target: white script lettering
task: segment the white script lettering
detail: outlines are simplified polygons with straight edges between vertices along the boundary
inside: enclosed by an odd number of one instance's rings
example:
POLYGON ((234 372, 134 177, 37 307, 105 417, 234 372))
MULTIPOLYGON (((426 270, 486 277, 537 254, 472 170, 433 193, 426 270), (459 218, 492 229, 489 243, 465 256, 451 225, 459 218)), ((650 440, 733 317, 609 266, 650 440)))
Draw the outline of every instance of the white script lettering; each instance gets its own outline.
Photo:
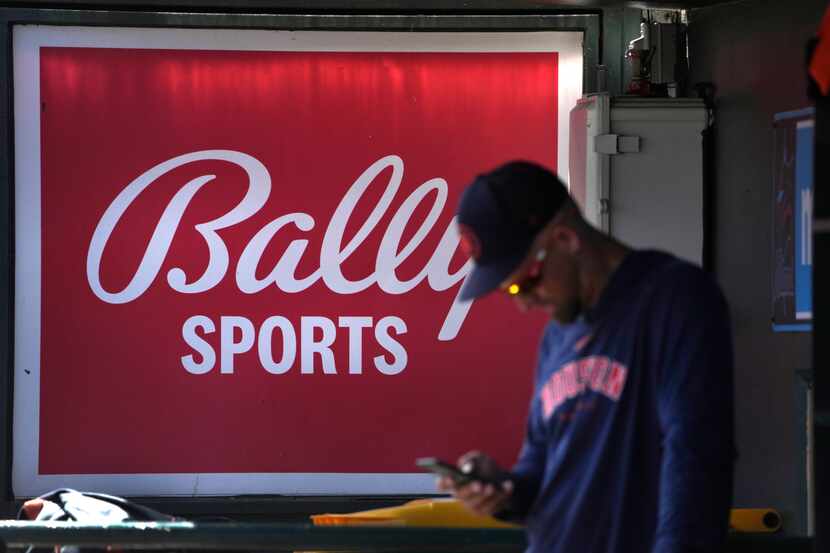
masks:
MULTIPOLYGON (((285 214, 273 220, 257 232, 243 249, 236 266, 235 277, 238 289, 245 294, 257 293, 272 285, 286 293, 302 292, 320 279, 335 294, 355 294, 375 284, 388 295, 406 294, 425 279, 433 290, 443 292, 463 281, 472 268, 470 260, 453 274, 448 267, 459 242, 455 221, 450 222, 437 247, 422 270, 408 281, 399 281, 396 270, 419 246, 433 228, 445 206, 448 193, 446 180, 439 178, 431 179, 414 189, 392 216, 379 245, 373 272, 358 280, 349 280, 342 273, 341 266, 362 244, 388 211, 403 179, 403 162, 399 156, 390 155, 377 160, 354 181, 335 210, 326 228, 320 248, 318 269, 300 280, 295 273, 308 245, 308 240, 300 239, 291 241, 265 279, 255 277, 264 252, 278 231, 290 225, 306 233, 314 228, 315 220, 310 214, 300 212, 285 214), (390 168, 392 173, 378 202, 352 238, 344 245, 343 236, 358 201, 381 173, 390 168), (405 228, 416 210, 429 197, 433 197, 429 212, 406 244, 401 244, 405 228)), ((101 263, 107 243, 120 219, 138 196, 162 176, 184 165, 200 161, 232 162, 246 171, 249 186, 243 199, 221 217, 194 226, 206 243, 209 255, 207 267, 202 275, 190 282, 182 268, 172 268, 167 275, 168 285, 179 293, 202 293, 215 287, 227 274, 230 260, 227 246, 217 232, 250 218, 264 206, 271 192, 271 177, 264 165, 252 156, 231 150, 206 150, 178 156, 153 167, 133 181, 118 195, 104 213, 93 234, 87 255, 87 278, 93 293, 106 303, 123 304, 139 298, 157 278, 185 212, 194 197, 216 175, 203 175, 188 182, 176 192, 156 225, 136 272, 124 289, 116 292, 105 290, 101 282, 101 263)), ((456 337, 473 302, 459 302, 457 293, 438 333, 438 340, 447 341, 456 337)), ((237 343, 229 336, 231 350, 254 342, 247 327, 240 327, 244 341, 237 343)), ((328 367, 325 340, 315 350, 328 367)), ((222 363, 223 371, 233 372, 232 361, 224 357, 222 363)), ((385 368, 392 374, 399 368, 396 362, 385 368)), ((282 363, 270 367, 278 373, 285 369, 282 363)))

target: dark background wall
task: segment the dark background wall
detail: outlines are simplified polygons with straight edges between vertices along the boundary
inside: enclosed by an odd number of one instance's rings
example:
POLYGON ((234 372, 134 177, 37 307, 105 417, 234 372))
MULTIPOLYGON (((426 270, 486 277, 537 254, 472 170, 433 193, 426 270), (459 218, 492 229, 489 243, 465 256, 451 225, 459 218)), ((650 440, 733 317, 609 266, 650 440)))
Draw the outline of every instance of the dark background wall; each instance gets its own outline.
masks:
POLYGON ((602 9, 602 63, 607 69, 607 92, 613 95, 619 95, 623 93, 631 77, 630 69, 624 58, 628 43, 639 36, 642 9, 628 7, 608 7, 602 9))
POLYGON ((807 107, 804 60, 807 40, 814 35, 828 1, 824 0, 747 0, 690 11, 691 82, 710 81, 717 86, 716 113, 715 272, 731 304, 735 337, 736 365, 736 425, 739 451, 734 497, 735 507, 775 507, 785 512, 785 529, 794 534, 806 531, 804 472, 804 405, 795 370, 811 368, 811 335, 806 333, 772 333, 770 321, 770 305, 772 182, 772 114, 807 107))

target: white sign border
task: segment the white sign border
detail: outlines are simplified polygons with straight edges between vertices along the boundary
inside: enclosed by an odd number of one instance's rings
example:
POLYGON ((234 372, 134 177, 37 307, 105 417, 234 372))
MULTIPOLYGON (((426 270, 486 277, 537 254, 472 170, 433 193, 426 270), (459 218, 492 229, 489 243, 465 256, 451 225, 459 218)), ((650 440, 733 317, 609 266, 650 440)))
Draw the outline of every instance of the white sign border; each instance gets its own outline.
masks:
POLYGON ((45 475, 38 473, 40 395, 41 235, 40 47, 279 51, 552 52, 558 52, 558 166, 560 175, 567 183, 569 113, 582 93, 583 57, 583 33, 567 31, 459 32, 270 31, 266 30, 124 28, 17 25, 13 26, 15 211, 14 396, 12 487, 16 498, 32 497, 63 486, 130 496, 222 496, 250 494, 313 495, 392 495, 437 493, 432 475, 417 473, 365 474, 341 473, 220 473, 45 475))

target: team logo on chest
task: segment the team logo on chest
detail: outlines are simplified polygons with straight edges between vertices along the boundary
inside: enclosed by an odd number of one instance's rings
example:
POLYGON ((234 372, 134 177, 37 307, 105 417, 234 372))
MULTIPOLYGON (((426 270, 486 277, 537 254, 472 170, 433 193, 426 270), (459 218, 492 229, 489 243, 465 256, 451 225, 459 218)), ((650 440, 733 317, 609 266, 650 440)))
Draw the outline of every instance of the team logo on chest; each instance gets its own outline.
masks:
POLYGON ((624 389, 628 371, 626 366, 605 356, 589 356, 565 364, 548 379, 541 389, 540 396, 544 418, 548 419, 555 410, 566 401, 582 394, 587 390, 599 393, 614 401, 618 401, 624 389))

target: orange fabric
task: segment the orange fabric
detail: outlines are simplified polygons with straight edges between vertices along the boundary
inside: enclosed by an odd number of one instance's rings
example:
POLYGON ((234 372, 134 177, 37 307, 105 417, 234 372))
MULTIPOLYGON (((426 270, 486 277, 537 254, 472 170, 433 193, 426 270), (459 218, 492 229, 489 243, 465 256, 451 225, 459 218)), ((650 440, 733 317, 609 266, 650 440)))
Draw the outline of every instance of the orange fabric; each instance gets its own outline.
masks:
POLYGON ((828 9, 823 16, 818 33, 818 42, 810 61, 809 69, 809 73, 824 95, 830 94, 830 9, 828 9))

